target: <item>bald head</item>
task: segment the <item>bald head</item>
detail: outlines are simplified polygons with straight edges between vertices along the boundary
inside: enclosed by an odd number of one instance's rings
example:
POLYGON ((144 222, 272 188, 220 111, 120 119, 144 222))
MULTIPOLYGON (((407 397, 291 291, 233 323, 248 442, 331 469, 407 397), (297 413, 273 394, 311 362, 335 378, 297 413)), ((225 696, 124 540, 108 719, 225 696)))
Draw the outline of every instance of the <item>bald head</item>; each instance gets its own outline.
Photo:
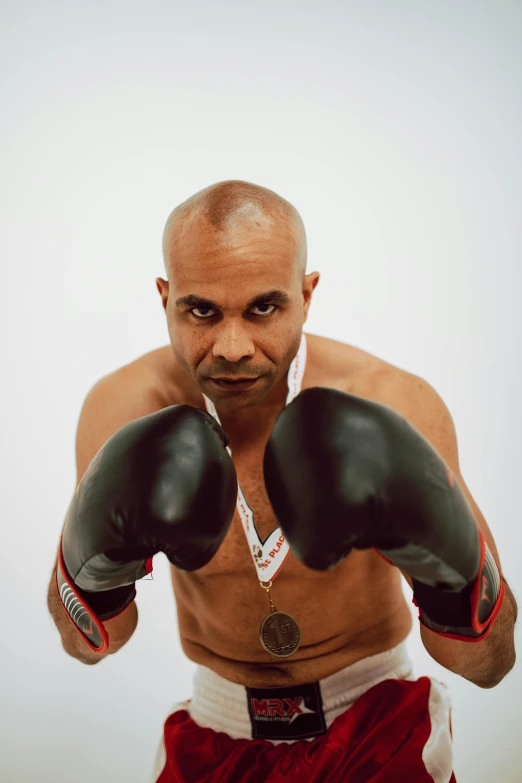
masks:
POLYGON ((305 275, 307 249, 304 225, 298 212, 290 203, 271 190, 244 181, 232 180, 217 183, 200 191, 175 208, 169 216, 163 234, 163 254, 168 277, 178 254, 183 255, 188 241, 192 244, 194 232, 202 232, 206 235, 210 234, 215 241, 227 245, 232 237, 263 235, 269 239, 271 233, 295 245, 295 262, 301 277, 305 275))
POLYGON ((157 278, 156 283, 166 315, 171 344, 178 363, 195 386, 224 410, 232 411, 265 403, 272 409, 274 400, 285 399, 287 391, 286 373, 299 347, 313 292, 319 279, 318 272, 306 274, 306 238, 302 221, 296 209, 273 191, 242 181, 224 181, 202 190, 177 207, 168 218, 163 237, 163 250, 168 280, 157 278), (254 386, 240 395, 221 388, 216 378, 245 377, 255 379, 254 386))

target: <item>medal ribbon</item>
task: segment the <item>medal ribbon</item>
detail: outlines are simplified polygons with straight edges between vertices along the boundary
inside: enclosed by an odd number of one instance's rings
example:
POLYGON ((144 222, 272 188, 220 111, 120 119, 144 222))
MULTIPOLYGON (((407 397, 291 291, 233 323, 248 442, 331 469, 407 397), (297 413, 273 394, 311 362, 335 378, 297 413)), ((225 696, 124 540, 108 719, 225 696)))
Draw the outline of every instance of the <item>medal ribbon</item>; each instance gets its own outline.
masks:
MULTIPOLYGON (((257 572, 259 580, 267 583, 275 578, 282 567, 289 552, 289 546, 282 532, 280 527, 275 528, 264 541, 261 541, 255 524, 253 510, 249 507, 238 481, 238 493, 236 506, 242 523, 243 528, 257 572)), ((298 351, 289 368, 287 376, 288 392, 285 405, 289 404, 300 392, 306 364, 307 352, 306 335, 303 333, 298 351)), ((207 411, 221 424, 216 408, 213 402, 203 394, 207 411)), ((232 458, 231 448, 227 447, 228 452, 232 458)))

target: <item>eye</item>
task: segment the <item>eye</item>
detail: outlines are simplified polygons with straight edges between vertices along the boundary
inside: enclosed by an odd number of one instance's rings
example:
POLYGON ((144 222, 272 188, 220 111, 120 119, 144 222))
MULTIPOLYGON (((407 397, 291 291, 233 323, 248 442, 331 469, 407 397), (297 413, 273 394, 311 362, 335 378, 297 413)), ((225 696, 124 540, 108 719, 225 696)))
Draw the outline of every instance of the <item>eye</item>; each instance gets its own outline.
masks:
POLYGON ((269 316, 270 315, 277 309, 275 305, 266 303, 263 303, 252 309, 257 310, 264 308, 273 308, 268 312, 254 313, 255 315, 259 315, 263 317, 269 316))
POLYGON ((200 319, 205 319, 211 317, 216 313, 212 308, 204 307, 197 307, 190 310, 191 314, 200 319), (204 313, 201 315, 196 315, 196 310, 204 313))

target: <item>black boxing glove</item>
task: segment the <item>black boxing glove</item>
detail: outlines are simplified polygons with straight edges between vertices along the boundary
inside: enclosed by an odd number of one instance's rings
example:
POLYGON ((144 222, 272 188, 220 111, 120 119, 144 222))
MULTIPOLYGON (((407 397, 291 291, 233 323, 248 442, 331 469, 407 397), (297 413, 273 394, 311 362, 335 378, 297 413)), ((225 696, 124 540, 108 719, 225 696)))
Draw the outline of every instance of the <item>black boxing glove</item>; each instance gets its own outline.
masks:
POLYGON ((293 552, 304 564, 316 569, 330 569, 348 555, 352 548, 372 548, 412 578, 415 604, 420 608, 419 618, 424 625, 443 636, 468 641, 485 639, 501 607, 504 591, 501 575, 464 495, 442 458, 422 434, 403 417, 392 409, 354 395, 327 388, 311 388, 300 393, 279 415, 265 450, 264 471, 267 492, 278 520, 293 552))
POLYGON ((69 508, 62 533, 57 565, 57 588, 64 607, 89 646, 97 653, 105 653, 108 643, 107 633, 101 621, 117 615, 134 599, 136 592, 134 582, 152 571, 152 556, 162 550, 177 568, 187 571, 197 570, 209 562, 225 538, 233 517, 237 495, 237 480, 234 465, 226 449, 228 439, 223 429, 208 413, 187 405, 176 405, 130 422, 117 431, 96 454, 79 484, 69 508))

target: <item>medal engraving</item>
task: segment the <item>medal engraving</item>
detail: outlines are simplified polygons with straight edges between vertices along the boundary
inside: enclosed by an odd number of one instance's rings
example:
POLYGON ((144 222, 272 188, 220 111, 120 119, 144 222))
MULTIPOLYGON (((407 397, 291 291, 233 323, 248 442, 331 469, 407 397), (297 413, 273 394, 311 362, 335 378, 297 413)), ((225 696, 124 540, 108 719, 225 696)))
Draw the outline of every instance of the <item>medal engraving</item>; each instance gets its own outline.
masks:
POLYGON ((289 657, 298 649, 300 641, 300 630, 298 625, 294 618, 287 614, 276 610, 267 615, 261 623, 260 632, 260 637, 262 645, 267 652, 276 657, 289 657))

